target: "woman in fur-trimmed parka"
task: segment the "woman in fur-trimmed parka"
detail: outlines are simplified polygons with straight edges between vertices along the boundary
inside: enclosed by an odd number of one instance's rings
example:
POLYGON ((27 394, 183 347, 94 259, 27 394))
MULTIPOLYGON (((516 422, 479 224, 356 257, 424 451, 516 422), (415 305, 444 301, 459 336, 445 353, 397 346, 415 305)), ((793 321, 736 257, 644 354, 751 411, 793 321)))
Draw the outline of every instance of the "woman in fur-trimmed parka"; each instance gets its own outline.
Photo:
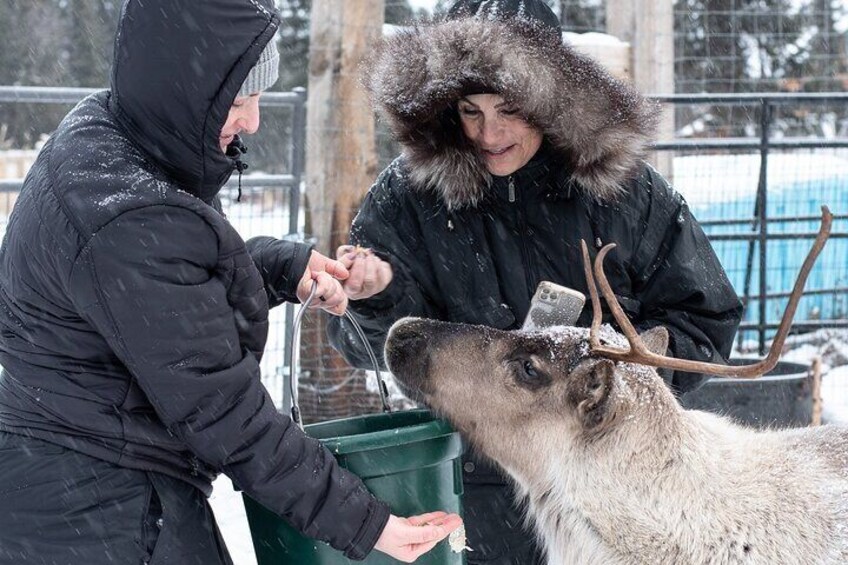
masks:
MULTIPOLYGON (((541 0, 460 0, 444 21, 421 25, 386 39, 366 67, 366 83, 376 108, 402 146, 403 154, 382 173, 365 199, 351 231, 351 242, 361 249, 340 248, 339 257, 352 271, 346 287, 354 309, 375 348, 381 348, 392 322, 410 315, 510 329, 520 327, 539 281, 547 280, 587 293, 580 256, 580 239, 590 242, 593 255, 602 244, 617 242, 604 267, 621 304, 640 330, 663 324, 671 334, 671 356, 724 363, 740 320, 741 305, 701 228, 682 199, 655 170, 641 160, 653 128, 656 109, 637 93, 561 42, 558 20, 541 0)), ((527 564, 543 562, 499 472, 470 454, 464 462, 464 509, 471 563, 527 564)), ((356 336, 342 319, 331 321, 330 338, 353 365, 369 366, 356 336)), ((679 394, 699 386, 702 375, 666 374, 667 383, 679 394)), ((578 325, 590 324, 590 308, 583 309, 578 325)))

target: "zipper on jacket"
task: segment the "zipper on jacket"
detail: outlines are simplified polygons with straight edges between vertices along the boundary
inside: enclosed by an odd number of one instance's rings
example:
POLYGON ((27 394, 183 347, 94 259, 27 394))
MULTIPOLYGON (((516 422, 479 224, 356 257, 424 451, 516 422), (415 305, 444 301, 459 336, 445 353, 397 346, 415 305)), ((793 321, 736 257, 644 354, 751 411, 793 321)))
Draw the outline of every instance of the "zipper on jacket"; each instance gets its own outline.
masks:
POLYGON ((538 275, 530 259, 531 252, 528 237, 529 237, 524 207, 518 201, 514 181, 514 177, 510 176, 508 182, 509 202, 514 203, 518 203, 515 210, 522 258, 522 264, 525 275, 525 279, 530 298, 534 294, 538 275))

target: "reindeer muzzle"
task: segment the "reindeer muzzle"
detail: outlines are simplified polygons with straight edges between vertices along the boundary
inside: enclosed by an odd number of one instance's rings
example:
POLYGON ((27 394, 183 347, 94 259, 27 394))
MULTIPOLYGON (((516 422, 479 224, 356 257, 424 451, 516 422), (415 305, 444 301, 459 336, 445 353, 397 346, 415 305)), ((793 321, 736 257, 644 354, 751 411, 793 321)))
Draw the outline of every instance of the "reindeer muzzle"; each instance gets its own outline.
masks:
POLYGON ((385 346, 385 357, 388 367, 405 394, 416 400, 422 400, 422 394, 426 394, 428 387, 428 380, 430 360, 431 334, 429 329, 433 322, 416 318, 404 318, 395 323, 390 329, 385 346))

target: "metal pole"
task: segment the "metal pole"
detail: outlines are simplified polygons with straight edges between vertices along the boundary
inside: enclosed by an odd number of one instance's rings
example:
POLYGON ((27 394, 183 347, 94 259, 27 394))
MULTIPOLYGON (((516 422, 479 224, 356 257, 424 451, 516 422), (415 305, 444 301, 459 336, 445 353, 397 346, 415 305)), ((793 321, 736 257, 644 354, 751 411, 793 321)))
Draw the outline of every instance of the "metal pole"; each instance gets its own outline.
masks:
MULTIPOLYGON (((289 188, 289 225, 288 232, 289 236, 295 236, 299 231, 299 205, 305 162, 305 147, 306 143, 305 134, 307 89, 297 87, 292 90, 297 97, 292 110, 292 126, 291 173, 293 181, 289 188)), ((289 370, 283 371, 282 413, 290 415, 293 405, 293 398, 286 393, 292 389, 292 376, 297 368, 292 366, 295 359, 292 341, 294 331, 293 322, 295 314, 294 304, 287 303, 285 307, 284 356, 284 365, 289 370)))
POLYGON ((289 234, 298 234, 299 210, 299 204, 301 189, 301 183, 304 172, 305 162, 305 149, 306 141, 305 137, 307 92, 303 87, 298 87, 292 90, 298 97, 297 102, 293 105, 292 128, 292 153, 291 157, 292 167, 291 173, 294 181, 290 187, 290 195, 289 234))
POLYGON ((761 105, 761 116, 760 125, 761 129, 760 150, 761 161, 756 205, 758 214, 760 255, 759 268, 760 272, 759 291, 760 297, 759 326, 758 330, 759 336, 759 355, 765 355, 765 349, 767 314, 767 242, 768 238, 767 213, 767 170, 769 150, 769 143, 772 107, 768 100, 763 99, 761 105))
MULTIPOLYGON (((743 288, 743 295, 742 300, 744 311, 747 311, 750 302, 751 286, 754 252, 756 243, 754 238, 749 239, 746 261, 745 274, 743 288)), ((751 227, 751 232, 756 233, 758 229, 758 224, 760 217, 759 207, 760 201, 758 197, 755 201, 755 206, 753 212, 753 219, 751 227)), ((737 346, 741 351, 743 332, 738 331, 737 346)))

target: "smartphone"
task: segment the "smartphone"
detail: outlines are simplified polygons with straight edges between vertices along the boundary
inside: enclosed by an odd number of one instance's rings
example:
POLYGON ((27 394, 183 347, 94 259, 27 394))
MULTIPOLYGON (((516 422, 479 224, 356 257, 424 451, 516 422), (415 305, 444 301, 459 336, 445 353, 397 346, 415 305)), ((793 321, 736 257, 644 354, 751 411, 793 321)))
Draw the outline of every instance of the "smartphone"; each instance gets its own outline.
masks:
POLYGON ((571 326, 575 324, 583 308, 586 298, 584 294, 578 291, 546 281, 540 282, 532 299, 530 307, 522 327, 523 330, 533 330, 548 327, 562 325, 571 326))

